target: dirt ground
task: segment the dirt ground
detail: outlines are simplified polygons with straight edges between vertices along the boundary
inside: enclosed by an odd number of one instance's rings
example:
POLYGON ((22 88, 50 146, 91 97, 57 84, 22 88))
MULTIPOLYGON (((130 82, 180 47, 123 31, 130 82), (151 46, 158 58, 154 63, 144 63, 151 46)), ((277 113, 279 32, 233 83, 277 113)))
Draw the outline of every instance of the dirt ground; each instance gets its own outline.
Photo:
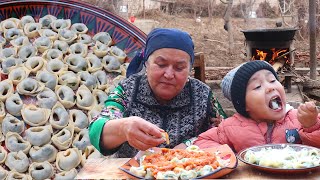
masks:
MULTIPOLYGON (((228 33, 224 28, 224 20, 221 18, 215 18, 210 22, 210 18, 201 18, 201 22, 196 22, 196 20, 192 18, 185 18, 161 13, 147 18, 152 19, 158 22, 156 26, 159 27, 170 27, 179 28, 190 33, 195 43, 195 52, 204 52, 206 67, 233 67, 238 65, 247 60, 245 56, 245 38, 241 30, 260 28, 276 28, 276 22, 280 19, 265 19, 261 18, 255 19, 249 19, 246 23, 244 19, 236 18, 232 19, 233 34, 234 40, 234 50, 229 54, 228 33)), ((309 48, 308 39, 303 41, 294 40, 294 45, 296 49, 295 66, 298 67, 308 67, 309 56, 308 55, 309 48)), ((229 70, 217 70, 206 72, 206 80, 214 80, 221 79, 229 70)), ((320 66, 320 54, 318 51, 319 56, 318 63, 320 66)))

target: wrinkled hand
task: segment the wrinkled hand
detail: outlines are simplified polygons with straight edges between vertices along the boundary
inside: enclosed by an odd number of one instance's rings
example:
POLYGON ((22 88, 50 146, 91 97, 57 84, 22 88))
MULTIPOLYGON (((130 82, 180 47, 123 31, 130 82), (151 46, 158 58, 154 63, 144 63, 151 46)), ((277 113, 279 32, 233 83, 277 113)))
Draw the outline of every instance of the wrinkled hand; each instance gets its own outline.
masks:
POLYGON ((133 147, 140 150, 146 150, 152 147, 155 147, 164 142, 165 142, 160 133, 164 131, 157 126, 139 117, 133 116, 134 117, 130 117, 123 123, 122 130, 129 144, 133 147))
POLYGON ((302 126, 306 128, 313 126, 317 122, 318 110, 314 102, 307 102, 303 104, 301 104, 298 108, 298 114, 297 112, 298 119, 302 126))

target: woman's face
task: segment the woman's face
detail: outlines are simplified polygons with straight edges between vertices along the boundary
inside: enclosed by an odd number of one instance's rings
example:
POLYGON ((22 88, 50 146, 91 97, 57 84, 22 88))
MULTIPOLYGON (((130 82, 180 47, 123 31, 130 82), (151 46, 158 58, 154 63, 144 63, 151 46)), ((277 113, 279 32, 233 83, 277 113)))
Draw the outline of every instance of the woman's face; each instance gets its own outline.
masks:
POLYGON ((170 48, 163 48, 153 52, 149 57, 148 61, 146 63, 147 76, 149 84, 158 101, 161 103, 165 103, 173 98, 179 94, 185 85, 187 81, 190 69, 190 58, 189 54, 184 51, 176 49, 170 48))
POLYGON ((274 121, 279 120, 283 118, 286 112, 285 104, 286 105, 285 93, 284 89, 282 85, 269 70, 260 70, 255 73, 250 79, 246 91, 246 109, 252 119, 259 121, 274 121))

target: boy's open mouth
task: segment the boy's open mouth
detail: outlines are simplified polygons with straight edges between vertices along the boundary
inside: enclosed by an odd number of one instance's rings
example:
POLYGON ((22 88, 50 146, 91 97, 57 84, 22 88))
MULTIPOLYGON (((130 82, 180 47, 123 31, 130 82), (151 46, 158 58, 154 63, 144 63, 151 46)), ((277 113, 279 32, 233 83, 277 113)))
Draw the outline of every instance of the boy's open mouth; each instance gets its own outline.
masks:
POLYGON ((277 110, 282 109, 282 101, 280 97, 278 96, 274 96, 276 97, 272 97, 269 102, 269 107, 273 110, 277 110))

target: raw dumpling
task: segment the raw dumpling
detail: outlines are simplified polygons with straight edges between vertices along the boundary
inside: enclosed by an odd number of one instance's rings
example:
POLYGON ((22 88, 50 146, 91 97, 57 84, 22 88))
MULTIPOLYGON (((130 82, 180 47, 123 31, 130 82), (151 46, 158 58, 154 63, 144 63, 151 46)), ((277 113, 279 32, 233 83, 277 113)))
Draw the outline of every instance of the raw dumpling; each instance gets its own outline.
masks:
POLYGON ((21 19, 20 23, 19 24, 19 28, 23 29, 24 26, 28 23, 35 23, 35 21, 33 17, 29 15, 25 15, 27 16, 23 16, 21 19))
POLYGON ((7 80, 0 81, 0 101, 4 101, 3 102, 14 92, 13 84, 11 80, 7 79, 7 80))
POLYGON ((0 179, 2 180, 6 179, 8 172, 9 171, 5 170, 1 165, 0 167, 0 179))
POLYGON ((53 49, 56 49, 60 51, 64 54, 65 54, 70 51, 67 50, 69 50, 69 46, 67 42, 58 40, 56 40, 53 45, 53 49))
POLYGON ((31 176, 26 174, 15 172, 17 171, 10 171, 7 176, 7 180, 19 180, 17 179, 22 180, 32 180, 31 176))
POLYGON ((80 77, 80 84, 83 85, 87 86, 90 90, 93 90, 97 85, 97 80, 96 76, 93 75, 86 71, 80 71, 82 72, 78 72, 78 76, 80 77))
POLYGON ((8 152, 5 150, 3 146, 1 146, 0 149, 0 164, 4 163, 7 157, 8 152))
POLYGON ((49 179, 54 175, 54 169, 52 165, 49 162, 45 161, 43 162, 35 162, 30 165, 29 169, 29 173, 32 178, 36 180, 40 180, 49 179))
POLYGON ((3 101, 0 101, 0 123, 2 123, 4 118, 6 115, 5 105, 3 101))
POLYGON ((77 90, 79 86, 80 82, 80 77, 75 74, 74 72, 70 71, 66 71, 62 72, 59 76, 59 77, 58 81, 60 85, 65 85, 69 87, 73 90, 77 90))
POLYGON ((95 105, 95 101, 94 97, 91 92, 85 85, 81 85, 78 89, 76 93, 76 104, 79 109, 85 110, 89 110, 95 105))
POLYGON ((92 41, 92 39, 90 35, 84 34, 80 34, 79 33, 77 42, 79 43, 88 44, 86 45, 91 45, 92 41))
MULTIPOLYGON (((10 152, 16 152, 21 151, 25 154, 27 154, 28 153, 30 148, 31 148, 31 144, 27 141, 22 138, 18 133, 12 132, 8 132, 6 135, 5 143, 7 148, 10 152)), ((8 161, 8 158, 7 159, 8 161)))
POLYGON ((44 90, 37 94, 37 105, 42 108, 51 109, 52 109, 52 107, 56 104, 58 100, 56 95, 52 90, 48 88, 44 88, 44 90))
MULTIPOLYGON (((52 143, 60 150, 65 150, 69 148, 71 146, 73 138, 74 132, 74 126, 72 122, 68 124, 68 126, 62 129, 56 134, 55 133, 52 137, 52 143)), ((57 157, 58 159, 58 156, 57 157)))
POLYGON ((17 48, 13 48, 9 47, 8 48, 0 49, 0 62, 1 62, 5 59, 11 57, 15 57, 17 53, 17 48))
MULTIPOLYGON (((3 49, 3 47, 6 43, 6 39, 1 36, 0 37, 0 49, 3 49)), ((84 42, 83 41, 83 43, 84 43, 84 42)), ((87 44, 87 43, 86 42, 86 44, 87 44)))
POLYGON ((119 73, 121 72, 120 68, 121 64, 118 59, 114 56, 106 55, 103 59, 103 61, 102 59, 104 69, 108 72, 119 72, 119 73))
POLYGON ((88 65, 86 59, 84 59, 81 55, 77 55, 71 54, 69 56, 65 57, 65 61, 68 66, 69 69, 75 72, 86 71, 87 71, 88 65))
POLYGON ((53 108, 52 107, 52 112, 50 116, 49 121, 53 128, 56 129, 62 129, 68 125, 69 121, 69 115, 65 108, 64 107, 61 103, 57 102, 53 108))
POLYGON ((38 51, 41 53, 45 52, 47 50, 52 48, 53 44, 52 40, 50 38, 43 36, 39 37, 34 41, 34 44, 38 51))
POLYGON ((63 60, 63 55, 62 51, 61 51, 57 49, 49 49, 45 51, 42 56, 43 58, 49 61, 54 59, 63 60))
POLYGON ((9 113, 15 116, 21 116, 21 111, 23 106, 23 102, 20 97, 18 93, 14 93, 14 94, 10 96, 7 98, 5 103, 6 107, 6 108, 8 112, 9 113))
POLYGON ((88 159, 92 159, 90 158, 95 159, 103 156, 101 154, 96 148, 93 147, 95 146, 89 145, 91 146, 87 146, 84 151, 82 151, 83 153, 82 154, 81 165, 84 166, 84 165, 87 160, 88 159))
POLYGON ((28 78, 23 79, 17 86, 16 88, 18 93, 21 95, 25 95, 36 96, 36 94, 40 92, 44 89, 45 85, 41 83, 34 79, 28 77, 28 78))
POLYGON ((14 132, 20 134, 24 131, 25 127, 25 125, 23 121, 18 119, 10 114, 7 114, 5 118, 3 119, 2 126, 2 133, 6 136, 8 132, 14 132))
POLYGON ((125 60, 126 56, 126 53, 122 50, 116 46, 111 46, 110 50, 110 54, 113 56, 114 56, 118 59, 121 64, 123 64, 125 60))
POLYGON ((69 87, 65 85, 59 85, 56 87, 56 91, 55 91, 59 101, 65 108, 70 108, 76 104, 75 94, 73 90, 69 87))
POLYGON ((70 121, 72 121, 74 124, 74 131, 76 132, 80 132, 81 129, 84 129, 88 127, 89 123, 89 121, 87 116, 83 111, 76 109, 71 109, 70 111, 69 109, 69 113, 70 121))
POLYGON ((54 31, 58 32, 62 30, 69 29, 71 26, 71 20, 69 19, 57 19, 52 21, 51 26, 54 31))
POLYGON ((69 44, 72 44, 74 40, 78 39, 77 38, 77 36, 76 32, 66 29, 63 29, 58 32, 58 36, 59 40, 66 42, 69 44))
POLYGON ((71 27, 70 29, 78 34, 83 34, 87 33, 88 29, 86 25, 82 23, 74 23, 71 27))
POLYGON ((5 163, 8 168, 12 171, 16 171, 20 173, 26 172, 28 170, 29 164, 29 160, 27 156, 24 152, 20 151, 16 152, 12 152, 8 153, 7 159, 6 159, 5 163))
POLYGON ((97 89, 94 89, 92 93, 95 99, 96 103, 102 107, 104 107, 104 105, 105 101, 109 98, 108 97, 107 93, 101 90, 97 89))
POLYGON ((68 171, 64 171, 60 172, 57 174, 55 176, 54 180, 64 180, 75 179, 76 176, 78 172, 77 171, 74 167, 73 169, 72 169, 68 171))
POLYGON ((47 14, 49 15, 46 15, 43 17, 39 19, 39 23, 43 24, 42 25, 43 30, 44 29, 48 29, 51 28, 51 23, 57 19, 55 16, 51 15, 47 14))
POLYGON ((92 74, 96 77, 97 81, 97 86, 98 84, 97 88, 101 90, 105 90, 108 86, 109 85, 108 82, 108 78, 105 72, 105 71, 100 70, 92 74))
POLYGON ((56 156, 58 151, 53 145, 49 144, 45 144, 45 145, 40 147, 38 146, 34 146, 30 149, 29 154, 32 161, 33 162, 45 162, 43 161, 54 162, 56 160, 56 156))
POLYGON ((29 105, 24 104, 21 113, 24 121, 29 125, 34 127, 37 126, 45 125, 48 120, 51 113, 51 110, 49 109, 41 108, 36 106, 32 104, 27 104, 29 105))
POLYGON ((28 58, 26 62, 25 63, 25 67, 29 70, 30 70, 31 73, 35 73, 39 71, 44 65, 44 59, 41 57, 37 56, 33 56, 33 57, 28 58))
POLYGON ((52 59, 54 60, 49 60, 51 61, 47 62, 46 67, 48 72, 53 73, 57 75, 63 72, 63 71, 67 71, 68 67, 68 65, 57 59, 52 59))
POLYGON ((108 46, 110 46, 112 43, 112 39, 109 33, 105 32, 100 32, 96 34, 95 34, 93 38, 93 40, 100 42, 108 46))
POLYGON ((26 23, 23 29, 26 36, 30 38, 33 38, 39 35, 39 32, 37 32, 41 29, 42 25, 41 23, 26 23))
POLYGON ((19 84, 20 82, 29 76, 30 71, 26 68, 22 66, 21 67, 17 67, 15 68, 10 70, 8 77, 8 79, 10 79, 13 83, 15 85, 19 84))
POLYGON ((19 49, 18 56, 25 62, 27 59, 36 55, 37 51, 36 47, 35 47, 31 45, 25 45, 27 46, 23 46, 19 49))
POLYGON ((12 28, 18 28, 18 23, 19 25, 20 20, 16 18, 10 18, 8 19, 4 19, 6 20, 1 21, 0 26, 0 31, 4 32, 12 28))
POLYGON ((64 151, 58 152, 57 157, 56 163, 56 167, 61 171, 68 171, 72 169, 77 167, 80 164, 81 160, 81 155, 80 151, 76 148, 71 148, 64 151))
POLYGON ((96 45, 93 47, 93 51, 95 55, 101 58, 105 56, 106 56, 110 49, 108 46, 98 41, 94 44, 96 45))
POLYGON ((84 151, 86 147, 91 145, 89 137, 88 129, 83 129, 79 132, 81 133, 76 134, 76 135, 73 141, 72 146, 79 149, 79 150, 84 151))
POLYGON ((51 134, 53 133, 51 125, 46 125, 48 126, 44 126, 32 127, 28 128, 25 132, 25 138, 32 144, 30 145, 37 146, 41 146, 50 142, 51 138, 51 134), (40 137, 42 138, 39 138, 40 137))
POLYGON ((69 53, 71 54, 80 55, 83 57, 86 57, 88 52, 88 46, 85 44, 79 43, 75 43, 71 45, 69 49, 69 53))
POLYGON ((8 30, 4 32, 4 37, 9 41, 10 41, 24 35, 22 30, 15 28, 12 28, 8 29, 8 30))
POLYGON ((10 71, 10 70, 18 67, 22 65, 23 61, 22 63, 22 59, 18 58, 10 57, 7 58, 2 61, 2 69, 0 69, 2 72, 2 73, 7 75, 10 71))
POLYGON ((44 83, 46 87, 52 90, 55 90, 55 88, 57 84, 58 80, 58 76, 47 71, 38 71, 36 75, 36 79, 42 83, 44 83))
POLYGON ((55 32, 50 29, 43 29, 39 30, 39 32, 40 36, 47 37, 51 40, 54 41, 58 39, 58 33, 55 32))
POLYGON ((93 54, 89 54, 85 59, 87 60, 88 66, 88 71, 91 73, 95 72, 102 69, 102 65, 101 61, 97 56, 93 54))
POLYGON ((30 44, 30 42, 28 38, 29 37, 23 36, 21 36, 15 39, 10 41, 11 45, 13 45, 16 49, 20 49, 21 47, 26 46, 30 44))

